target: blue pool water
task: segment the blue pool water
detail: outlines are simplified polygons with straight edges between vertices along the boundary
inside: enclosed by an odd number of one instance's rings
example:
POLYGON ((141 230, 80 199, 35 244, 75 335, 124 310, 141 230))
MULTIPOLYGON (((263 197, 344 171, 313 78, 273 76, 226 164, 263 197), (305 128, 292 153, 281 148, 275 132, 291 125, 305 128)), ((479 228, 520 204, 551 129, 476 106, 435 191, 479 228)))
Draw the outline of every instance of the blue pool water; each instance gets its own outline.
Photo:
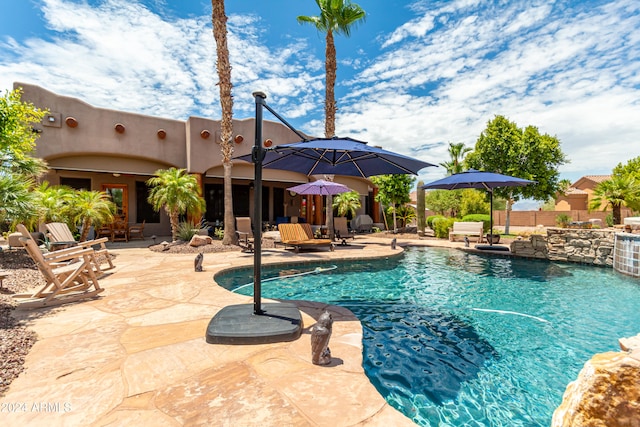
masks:
MULTIPOLYGON (((400 257, 384 260, 324 264, 263 268, 263 297, 281 299, 318 301, 348 307, 363 324, 363 361, 366 374, 386 400, 420 426, 548 426, 568 383, 574 380, 585 362, 595 353, 618 350, 617 338, 636 335, 640 330, 640 281, 616 273, 611 269, 478 255, 438 248, 410 248, 400 257), (287 278, 276 278, 283 269, 294 273, 310 273, 287 278), (320 266, 323 272, 313 271, 320 266)), ((220 274, 214 279, 221 285, 247 295, 251 294, 252 269, 220 274)))

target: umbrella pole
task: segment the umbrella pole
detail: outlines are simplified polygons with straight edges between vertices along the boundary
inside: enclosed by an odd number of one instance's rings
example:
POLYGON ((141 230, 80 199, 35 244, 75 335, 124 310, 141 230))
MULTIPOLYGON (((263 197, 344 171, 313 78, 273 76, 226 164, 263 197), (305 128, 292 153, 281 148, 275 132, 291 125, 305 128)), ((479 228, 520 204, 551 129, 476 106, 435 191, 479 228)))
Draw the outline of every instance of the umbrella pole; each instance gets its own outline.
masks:
POLYGON ((493 215, 493 190, 489 188, 490 196, 490 229, 489 233, 491 237, 489 239, 489 245, 492 246, 493 242, 493 215))
POLYGON ((261 243, 262 225, 261 221, 262 215, 262 162, 266 151, 262 147, 262 135, 263 107, 266 96, 262 91, 253 93, 255 100, 256 108, 255 131, 255 139, 254 146, 252 150, 252 159, 255 165, 254 180, 254 219, 253 223, 254 231, 254 288, 253 292, 254 296, 254 314, 259 315, 264 314, 261 303, 261 243))

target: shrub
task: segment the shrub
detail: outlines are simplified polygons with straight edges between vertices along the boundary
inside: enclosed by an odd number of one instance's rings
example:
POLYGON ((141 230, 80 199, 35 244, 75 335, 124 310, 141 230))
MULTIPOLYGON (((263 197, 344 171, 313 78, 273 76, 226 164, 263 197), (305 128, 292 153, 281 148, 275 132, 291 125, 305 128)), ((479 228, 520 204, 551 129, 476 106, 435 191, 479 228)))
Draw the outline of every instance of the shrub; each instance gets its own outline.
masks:
POLYGON ((613 214, 611 213, 606 216, 605 221, 608 227, 613 227, 614 225, 614 221, 613 214))
POLYGON ((195 224, 190 222, 180 222, 178 226, 177 232, 177 236, 179 240, 186 241, 186 242, 190 241, 192 237, 198 233, 199 228, 199 224, 195 224))
POLYGON ((440 215, 431 215, 433 216, 428 216, 426 220, 427 226, 432 229, 434 229, 433 221, 436 219, 445 218, 444 216, 440 215))
POLYGON ((561 214, 557 216, 556 217, 556 224, 562 228, 566 228, 571 221, 572 220, 570 216, 566 214, 561 214))
POLYGON ((433 228, 435 237, 440 238, 449 238, 449 232, 454 224, 454 219, 452 218, 439 217, 434 219, 432 223, 433 223, 433 228))
POLYGON ((486 214, 470 214, 463 217, 461 221, 470 222, 483 222, 483 230, 485 233, 489 231, 490 225, 490 215, 486 214))

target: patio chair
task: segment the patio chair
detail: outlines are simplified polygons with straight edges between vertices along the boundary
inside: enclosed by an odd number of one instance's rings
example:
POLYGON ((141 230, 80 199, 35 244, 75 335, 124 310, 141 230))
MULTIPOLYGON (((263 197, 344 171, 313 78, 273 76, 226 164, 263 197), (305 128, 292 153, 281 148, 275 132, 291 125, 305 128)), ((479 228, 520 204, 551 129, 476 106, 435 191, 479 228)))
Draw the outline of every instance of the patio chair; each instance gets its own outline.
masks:
POLYGON ((11 297, 16 299, 18 309, 33 308, 52 306, 96 296, 104 290, 99 285, 94 265, 94 251, 90 248, 71 248, 48 253, 47 257, 41 252, 35 241, 30 237, 20 237, 21 242, 45 279, 46 284, 36 291, 28 294, 16 294, 11 297))
POLYGON ((300 249, 303 248, 325 246, 329 246, 330 251, 334 251, 335 247, 333 243, 330 239, 315 239, 311 227, 308 223, 297 223, 295 224, 287 223, 277 225, 280 232, 281 242, 285 247, 290 246, 294 248, 295 253, 299 253, 300 249))
POLYGON ((129 238, 128 227, 126 220, 123 218, 116 218, 112 225, 112 229, 111 240, 112 242, 119 241, 123 241, 128 242, 129 238))
POLYGON ((253 252, 254 238, 251 223, 251 217, 236 217, 236 233, 238 237, 238 245, 243 248, 243 251, 253 252))
MULTIPOLYGON (((103 237, 81 242, 76 241, 67 224, 60 222, 54 222, 45 224, 50 241, 50 248, 55 251, 67 247, 78 247, 83 248, 92 247, 96 245, 100 245, 99 249, 94 250, 96 255, 104 256, 104 257, 109 265, 109 269, 115 268, 112 260, 113 256, 107 249, 105 244, 109 238, 103 237)), ((96 265, 100 271, 100 265, 96 260, 96 265)))
POLYGON ((336 240, 341 240, 341 245, 346 246, 347 244, 346 240, 349 238, 355 239, 355 234, 349 232, 347 224, 347 217, 333 217, 334 224, 334 228, 336 240))
POLYGON ((145 239, 143 232, 144 232, 144 228, 146 221, 144 219, 142 223, 137 223, 130 226, 129 225, 128 232, 128 237, 130 240, 135 238, 139 238, 143 240, 145 239))

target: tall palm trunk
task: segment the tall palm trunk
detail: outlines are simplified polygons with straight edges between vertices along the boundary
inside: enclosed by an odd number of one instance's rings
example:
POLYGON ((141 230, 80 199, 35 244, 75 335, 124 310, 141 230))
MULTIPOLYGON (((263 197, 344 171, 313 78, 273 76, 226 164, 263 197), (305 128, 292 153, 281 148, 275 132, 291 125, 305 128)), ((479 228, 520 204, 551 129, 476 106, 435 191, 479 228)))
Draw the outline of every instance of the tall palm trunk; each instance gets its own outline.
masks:
POLYGON ((235 223, 233 209, 232 186, 232 163, 233 147, 232 142, 233 128, 232 111, 233 107, 231 75, 231 68, 227 40, 227 29, 226 24, 227 18, 225 13, 224 0, 212 0, 212 21, 214 38, 216 42, 217 60, 217 70, 219 81, 221 107, 222 111, 221 130, 221 146, 224 175, 224 231, 223 244, 227 245, 236 243, 235 223))
POLYGON ((335 122, 336 114, 335 87, 337 67, 336 52, 333 34, 332 30, 328 30, 326 36, 326 60, 325 65, 326 81, 325 104, 325 138, 332 138, 335 134, 335 122))

